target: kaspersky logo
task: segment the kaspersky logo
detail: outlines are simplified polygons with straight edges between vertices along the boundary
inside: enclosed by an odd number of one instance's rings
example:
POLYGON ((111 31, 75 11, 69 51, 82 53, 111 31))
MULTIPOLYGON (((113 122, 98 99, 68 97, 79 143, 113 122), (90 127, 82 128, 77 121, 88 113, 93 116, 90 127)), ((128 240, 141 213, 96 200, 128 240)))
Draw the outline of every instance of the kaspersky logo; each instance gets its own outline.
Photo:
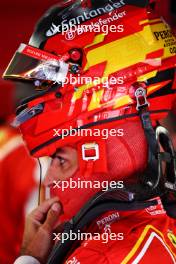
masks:
POLYGON ((82 12, 82 14, 78 16, 74 17, 70 19, 65 19, 60 23, 62 24, 57 25, 53 22, 50 28, 46 33, 46 37, 50 37, 58 33, 64 32, 66 27, 67 29, 69 25, 71 27, 74 25, 79 25, 91 19, 104 14, 109 13, 125 5, 124 0, 122 0, 115 2, 113 0, 109 0, 109 4, 106 5, 106 6, 95 9, 90 9, 92 10, 82 12))

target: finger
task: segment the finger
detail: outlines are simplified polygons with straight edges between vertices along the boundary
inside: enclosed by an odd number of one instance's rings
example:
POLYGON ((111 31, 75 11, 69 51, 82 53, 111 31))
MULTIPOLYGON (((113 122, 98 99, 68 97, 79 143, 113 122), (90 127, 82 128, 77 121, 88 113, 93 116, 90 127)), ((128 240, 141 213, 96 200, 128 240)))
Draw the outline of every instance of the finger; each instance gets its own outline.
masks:
POLYGON ((59 201, 59 198, 58 197, 54 197, 54 198, 49 199, 45 201, 39 206, 34 210, 33 210, 29 216, 30 220, 31 218, 37 221, 43 221, 45 218, 49 210, 52 206, 55 203, 59 201))
POLYGON ((43 228, 48 231, 53 231, 54 228, 56 223, 57 223, 62 212, 62 208, 60 203, 54 203, 48 212, 47 217, 43 225, 43 228))

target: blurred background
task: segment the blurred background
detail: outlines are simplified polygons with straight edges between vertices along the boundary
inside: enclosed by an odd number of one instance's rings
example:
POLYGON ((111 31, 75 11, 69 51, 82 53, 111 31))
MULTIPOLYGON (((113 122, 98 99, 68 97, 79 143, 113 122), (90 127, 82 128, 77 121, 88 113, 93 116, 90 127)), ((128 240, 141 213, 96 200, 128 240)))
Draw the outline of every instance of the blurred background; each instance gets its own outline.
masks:
MULTIPOLYGON (((14 111, 15 105, 24 92, 22 85, 14 85, 13 83, 5 81, 0 77, 0 208, 1 212, 0 223, 0 264, 11 264, 18 255, 24 226, 24 216, 26 208, 27 207, 32 204, 32 200, 37 187, 37 181, 38 169, 36 161, 32 159, 29 155, 18 131, 9 125, 9 118, 14 111)), ((1 21, 0 34, 1 43, 0 44, 0 75, 1 76, 8 64, 14 53, 21 43, 27 43, 33 31, 34 26, 40 16, 51 6, 59 2, 56 0, 35 1, 37 0, 24 1, 20 0, 7 0, 5 1, 1 1, 0 8, 0 17, 1 21)), ((157 10, 166 20, 176 28, 176 0, 157 0, 157 10)))
MULTIPOLYGON (((13 128, 9 124, 11 119, 11 115, 14 113, 15 105, 18 104, 19 99, 24 96, 23 86, 21 85, 5 81, 4 82, 0 76, 0 215, 0 264, 12 264, 19 254, 24 227, 24 217, 26 212, 37 206, 38 184, 39 172, 38 163, 30 157, 18 130, 13 128)), ((5 1, 1 1, 0 8, 0 18, 1 20, 0 35, 1 42, 0 47, 0 75, 1 76, 20 43, 27 43, 33 31, 34 26, 39 17, 52 5, 57 3, 57 1, 51 0, 40 1, 32 0, 28 1, 16 0, 7 0, 5 1)))

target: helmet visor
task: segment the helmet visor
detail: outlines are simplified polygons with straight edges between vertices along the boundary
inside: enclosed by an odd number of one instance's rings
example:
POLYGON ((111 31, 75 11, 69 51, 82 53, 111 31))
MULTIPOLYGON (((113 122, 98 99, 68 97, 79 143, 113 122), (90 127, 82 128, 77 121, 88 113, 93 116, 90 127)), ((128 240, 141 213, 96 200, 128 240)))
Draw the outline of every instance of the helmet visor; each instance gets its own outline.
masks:
MULTIPOLYGON (((42 82, 54 83, 63 84, 67 75, 69 68, 69 64, 65 63, 61 58, 62 57, 57 56, 36 48, 23 44, 21 44, 19 48, 16 52, 11 61, 3 76, 6 79, 14 79, 19 80, 34 81, 35 86, 42 88, 42 82)), ((45 87, 46 89, 46 84, 45 87)))

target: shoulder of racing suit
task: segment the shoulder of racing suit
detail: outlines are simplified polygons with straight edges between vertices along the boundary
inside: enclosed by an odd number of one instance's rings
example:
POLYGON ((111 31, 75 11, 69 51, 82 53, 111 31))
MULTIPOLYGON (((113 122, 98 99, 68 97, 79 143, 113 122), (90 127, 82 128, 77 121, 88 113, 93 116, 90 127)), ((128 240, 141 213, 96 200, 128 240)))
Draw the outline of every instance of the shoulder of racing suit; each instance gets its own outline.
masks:
POLYGON ((64 263, 67 264, 82 264, 94 263, 98 264, 103 263, 103 264, 110 263, 119 263, 123 264, 130 263, 145 263, 143 264, 153 263, 152 260, 159 263, 175 263, 176 259, 176 239, 175 220, 168 217, 160 201, 157 206, 151 206, 142 210, 130 212, 126 212, 110 211, 97 218, 89 227, 84 234, 88 237, 85 241, 81 234, 78 240, 83 240, 80 245, 69 257, 64 263))

